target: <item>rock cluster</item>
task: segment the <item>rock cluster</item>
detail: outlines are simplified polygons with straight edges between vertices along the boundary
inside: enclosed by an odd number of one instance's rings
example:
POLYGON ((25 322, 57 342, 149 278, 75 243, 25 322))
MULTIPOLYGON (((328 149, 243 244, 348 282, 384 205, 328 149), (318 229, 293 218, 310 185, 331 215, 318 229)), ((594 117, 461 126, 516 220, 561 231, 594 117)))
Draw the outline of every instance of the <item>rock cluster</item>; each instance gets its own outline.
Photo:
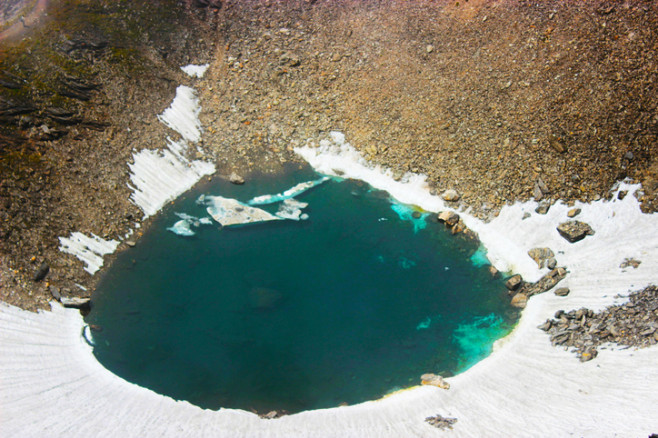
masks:
POLYGON ((658 287, 650 286, 643 290, 632 294, 627 303, 610 307, 599 313, 586 309, 573 310, 569 312, 559 311, 555 314, 555 319, 550 319, 538 327, 550 335, 551 343, 555 346, 572 347, 582 362, 593 359, 598 353, 597 348, 603 344, 610 343, 632 347, 641 348, 658 344, 658 287))
POLYGON ((457 418, 444 417, 440 415, 436 415, 431 417, 427 417, 425 420, 426 422, 435 427, 443 430, 452 429, 453 425, 458 421, 457 418))
POLYGON ((524 308, 529 297, 550 290, 562 280, 566 277, 567 273, 566 269, 561 266, 550 271, 535 283, 531 283, 525 282, 519 274, 514 275, 507 280, 505 284, 512 296, 511 306, 520 308, 524 308))
POLYGON ((549 248, 534 248, 528 251, 528 255, 537 263, 540 270, 546 266, 550 269, 554 269, 557 263, 553 251, 549 248))

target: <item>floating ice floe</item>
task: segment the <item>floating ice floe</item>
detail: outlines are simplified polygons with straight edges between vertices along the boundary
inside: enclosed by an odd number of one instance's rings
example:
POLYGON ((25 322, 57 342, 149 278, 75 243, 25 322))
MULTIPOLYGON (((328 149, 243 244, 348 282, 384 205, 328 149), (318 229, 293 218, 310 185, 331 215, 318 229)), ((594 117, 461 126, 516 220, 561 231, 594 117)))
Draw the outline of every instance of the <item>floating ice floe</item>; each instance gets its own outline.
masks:
POLYGON ((112 253, 119 246, 119 241, 113 240, 105 240, 93 234, 92 233, 91 237, 79 232, 73 232, 70 237, 59 237, 60 245, 60 251, 73 255, 82 261, 86 265, 84 269, 90 274, 97 272, 103 264, 103 256, 112 253))
POLYGON ((191 64, 186 66, 181 67, 181 70, 189 76, 191 77, 202 78, 209 66, 209 64, 197 65, 191 64))
POLYGON ((174 213, 181 219, 175 223, 172 227, 168 227, 167 229, 175 234, 183 236, 192 236, 196 234, 192 227, 197 228, 202 225, 212 225, 212 220, 206 217, 200 218, 183 213, 174 213))
POLYGON ((329 177, 323 177, 316 180, 309 181, 300 183, 285 191, 274 195, 263 195, 255 197, 246 203, 250 205, 261 205, 275 203, 296 197, 310 189, 323 183, 329 179, 329 177))
POLYGON ((229 226, 268 221, 277 220, 283 219, 266 211, 255 207, 250 206, 235 199, 218 196, 210 196, 202 195, 197 202, 207 207, 207 211, 213 219, 223 226, 229 226))
POLYGON ((308 219, 308 214, 302 213, 302 209, 307 207, 309 203, 302 202, 291 198, 289 199, 285 199, 280 206, 276 214, 279 217, 283 219, 287 219, 299 221, 308 219))

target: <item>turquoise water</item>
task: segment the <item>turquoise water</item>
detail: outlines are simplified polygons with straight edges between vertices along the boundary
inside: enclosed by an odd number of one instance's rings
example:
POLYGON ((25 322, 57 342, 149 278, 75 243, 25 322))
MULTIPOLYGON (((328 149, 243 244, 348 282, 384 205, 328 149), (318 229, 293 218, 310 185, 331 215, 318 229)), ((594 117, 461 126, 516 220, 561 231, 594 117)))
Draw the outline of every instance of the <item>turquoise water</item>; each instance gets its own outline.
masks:
MULTIPOLYGON (((167 229, 187 214, 199 218, 208 217, 205 207, 194 202, 201 194, 226 196, 245 202, 259 195, 280 193, 301 182, 319 178, 308 168, 235 186, 222 181, 203 184, 163 210, 135 247, 120 254, 99 282, 87 322, 103 328, 93 332, 94 354, 103 365, 125 379, 155 391, 206 408, 238 408, 263 412, 279 408, 290 412, 352 404, 381 397, 390 391, 417 385, 421 374, 431 372, 447 375, 462 371, 489 354, 493 341, 507 333, 519 315, 509 307, 503 282, 492 279, 477 253, 478 244, 449 233, 429 215, 391 201, 388 194, 356 181, 329 180, 296 197, 307 204, 308 221, 281 220, 221 229, 218 224, 191 226, 194 236, 179 236, 167 229)), ((278 205, 259 205, 274 214, 278 205)))

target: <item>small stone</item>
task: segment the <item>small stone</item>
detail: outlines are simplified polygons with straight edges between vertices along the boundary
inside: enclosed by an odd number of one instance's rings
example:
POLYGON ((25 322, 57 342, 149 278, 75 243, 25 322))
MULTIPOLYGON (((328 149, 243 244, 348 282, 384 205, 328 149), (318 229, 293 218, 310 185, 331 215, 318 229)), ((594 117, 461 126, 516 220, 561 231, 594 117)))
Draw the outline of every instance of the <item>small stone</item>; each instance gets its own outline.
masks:
POLYGON ((557 265, 557 260, 553 257, 551 258, 549 258, 546 263, 547 268, 551 269, 551 270, 555 268, 557 265))
POLYGON ((527 295, 526 295, 522 293, 517 293, 512 299, 510 304, 514 307, 521 308, 525 308, 527 304, 528 299, 527 295))
POLYGON ((60 301, 61 297, 60 291, 59 290, 56 286, 50 285, 49 288, 49 290, 51 294, 55 300, 60 301))
POLYGON ((512 291, 518 289, 519 287, 522 283, 522 277, 520 274, 516 274, 511 277, 506 281, 505 285, 507 289, 512 291))
POLYGON ((566 296, 570 293, 570 289, 566 287, 561 287, 563 288, 557 288, 554 292, 555 295, 558 296, 566 296))
POLYGON ((434 48, 433 45, 427 45, 426 47, 426 51, 428 54, 433 52, 434 48))
POLYGON ((442 195, 442 197, 445 201, 452 202, 458 201, 460 198, 460 196, 457 191, 456 191, 452 189, 447 189, 442 195))
POLYGON ((459 215, 457 213, 450 211, 443 211, 438 214, 438 218, 439 222, 444 222, 448 227, 452 227, 458 223, 460 219, 459 215))
POLYGON ((550 204, 546 202, 540 202, 538 206, 535 210, 536 213, 543 215, 547 214, 550 208, 550 204))
POLYGON ((239 175, 235 172, 232 172, 229 176, 229 181, 233 184, 237 185, 241 185, 245 183, 245 182, 244 178, 239 175))
POLYGON ((553 149, 559 153, 563 153, 566 152, 566 147, 562 139, 556 136, 551 136, 549 139, 549 144, 553 149))
POLYGON ((597 356, 598 352, 595 347, 588 347, 580 356, 580 361, 582 362, 586 362, 593 359, 597 356))
POLYGON ((448 390, 450 388, 450 384, 443 379, 442 376, 431 373, 426 373, 421 376, 421 385, 435 386, 439 388, 448 390))
POLYGON ((125 242, 128 247, 134 247, 136 246, 136 242, 131 240, 128 240, 125 242))
POLYGON ((548 331, 550 330, 552 326, 552 322, 549 320, 548 320, 542 324, 536 328, 538 328, 544 331, 548 331))
POLYGON ((581 209, 579 208, 575 208, 571 209, 567 212, 567 216, 570 218, 572 218, 576 216, 581 213, 581 209))
POLYGON ((574 243, 583 239, 587 236, 595 234, 594 230, 587 224, 583 222, 577 221, 569 221, 561 224, 557 227, 557 231, 558 231, 560 235, 570 242, 574 243))
POLYGON ((451 430, 453 425, 459 420, 456 418, 452 418, 444 417, 440 415, 435 416, 426 418, 425 421, 429 424, 439 429, 444 430, 451 430))
POLYGON ((488 268, 490 275, 495 278, 498 277, 499 273, 498 269, 497 269, 492 265, 491 264, 488 268))

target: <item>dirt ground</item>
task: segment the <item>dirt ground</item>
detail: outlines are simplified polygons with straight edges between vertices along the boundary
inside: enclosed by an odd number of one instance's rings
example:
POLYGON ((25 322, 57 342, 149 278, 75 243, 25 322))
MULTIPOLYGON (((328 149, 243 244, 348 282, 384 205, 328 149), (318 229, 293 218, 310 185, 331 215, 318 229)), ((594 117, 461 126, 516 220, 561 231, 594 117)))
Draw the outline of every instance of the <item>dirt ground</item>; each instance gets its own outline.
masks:
POLYGON ((607 196, 614 182, 627 177, 643 182, 642 207, 650 213, 658 207, 657 118, 658 5, 650 1, 607 2, 521 1, 239 1, 163 0, 129 8, 119 2, 62 0, 49 10, 50 21, 21 40, 1 43, 0 99, 0 299, 25 308, 44 307, 51 298, 48 286, 55 286, 65 295, 89 295, 95 283, 76 258, 59 253, 57 238, 78 231, 119 239, 142 215, 129 199, 127 164, 134 149, 163 147, 167 132, 155 118, 170 103, 178 83, 194 84, 202 98, 203 146, 223 175, 235 171, 248 178, 253 171, 277 172, 283 162, 298 160, 291 147, 326 137, 331 130, 339 130, 371 160, 402 172, 425 172, 434 190, 456 189, 461 195, 461 203, 486 219, 507 203, 534 198, 590 201, 607 196), (194 83, 178 69, 189 62, 212 64, 205 78, 194 83), (52 268, 44 281, 35 282, 32 275, 45 260, 52 268), (71 94, 71 76, 90 90, 74 86, 71 94))

